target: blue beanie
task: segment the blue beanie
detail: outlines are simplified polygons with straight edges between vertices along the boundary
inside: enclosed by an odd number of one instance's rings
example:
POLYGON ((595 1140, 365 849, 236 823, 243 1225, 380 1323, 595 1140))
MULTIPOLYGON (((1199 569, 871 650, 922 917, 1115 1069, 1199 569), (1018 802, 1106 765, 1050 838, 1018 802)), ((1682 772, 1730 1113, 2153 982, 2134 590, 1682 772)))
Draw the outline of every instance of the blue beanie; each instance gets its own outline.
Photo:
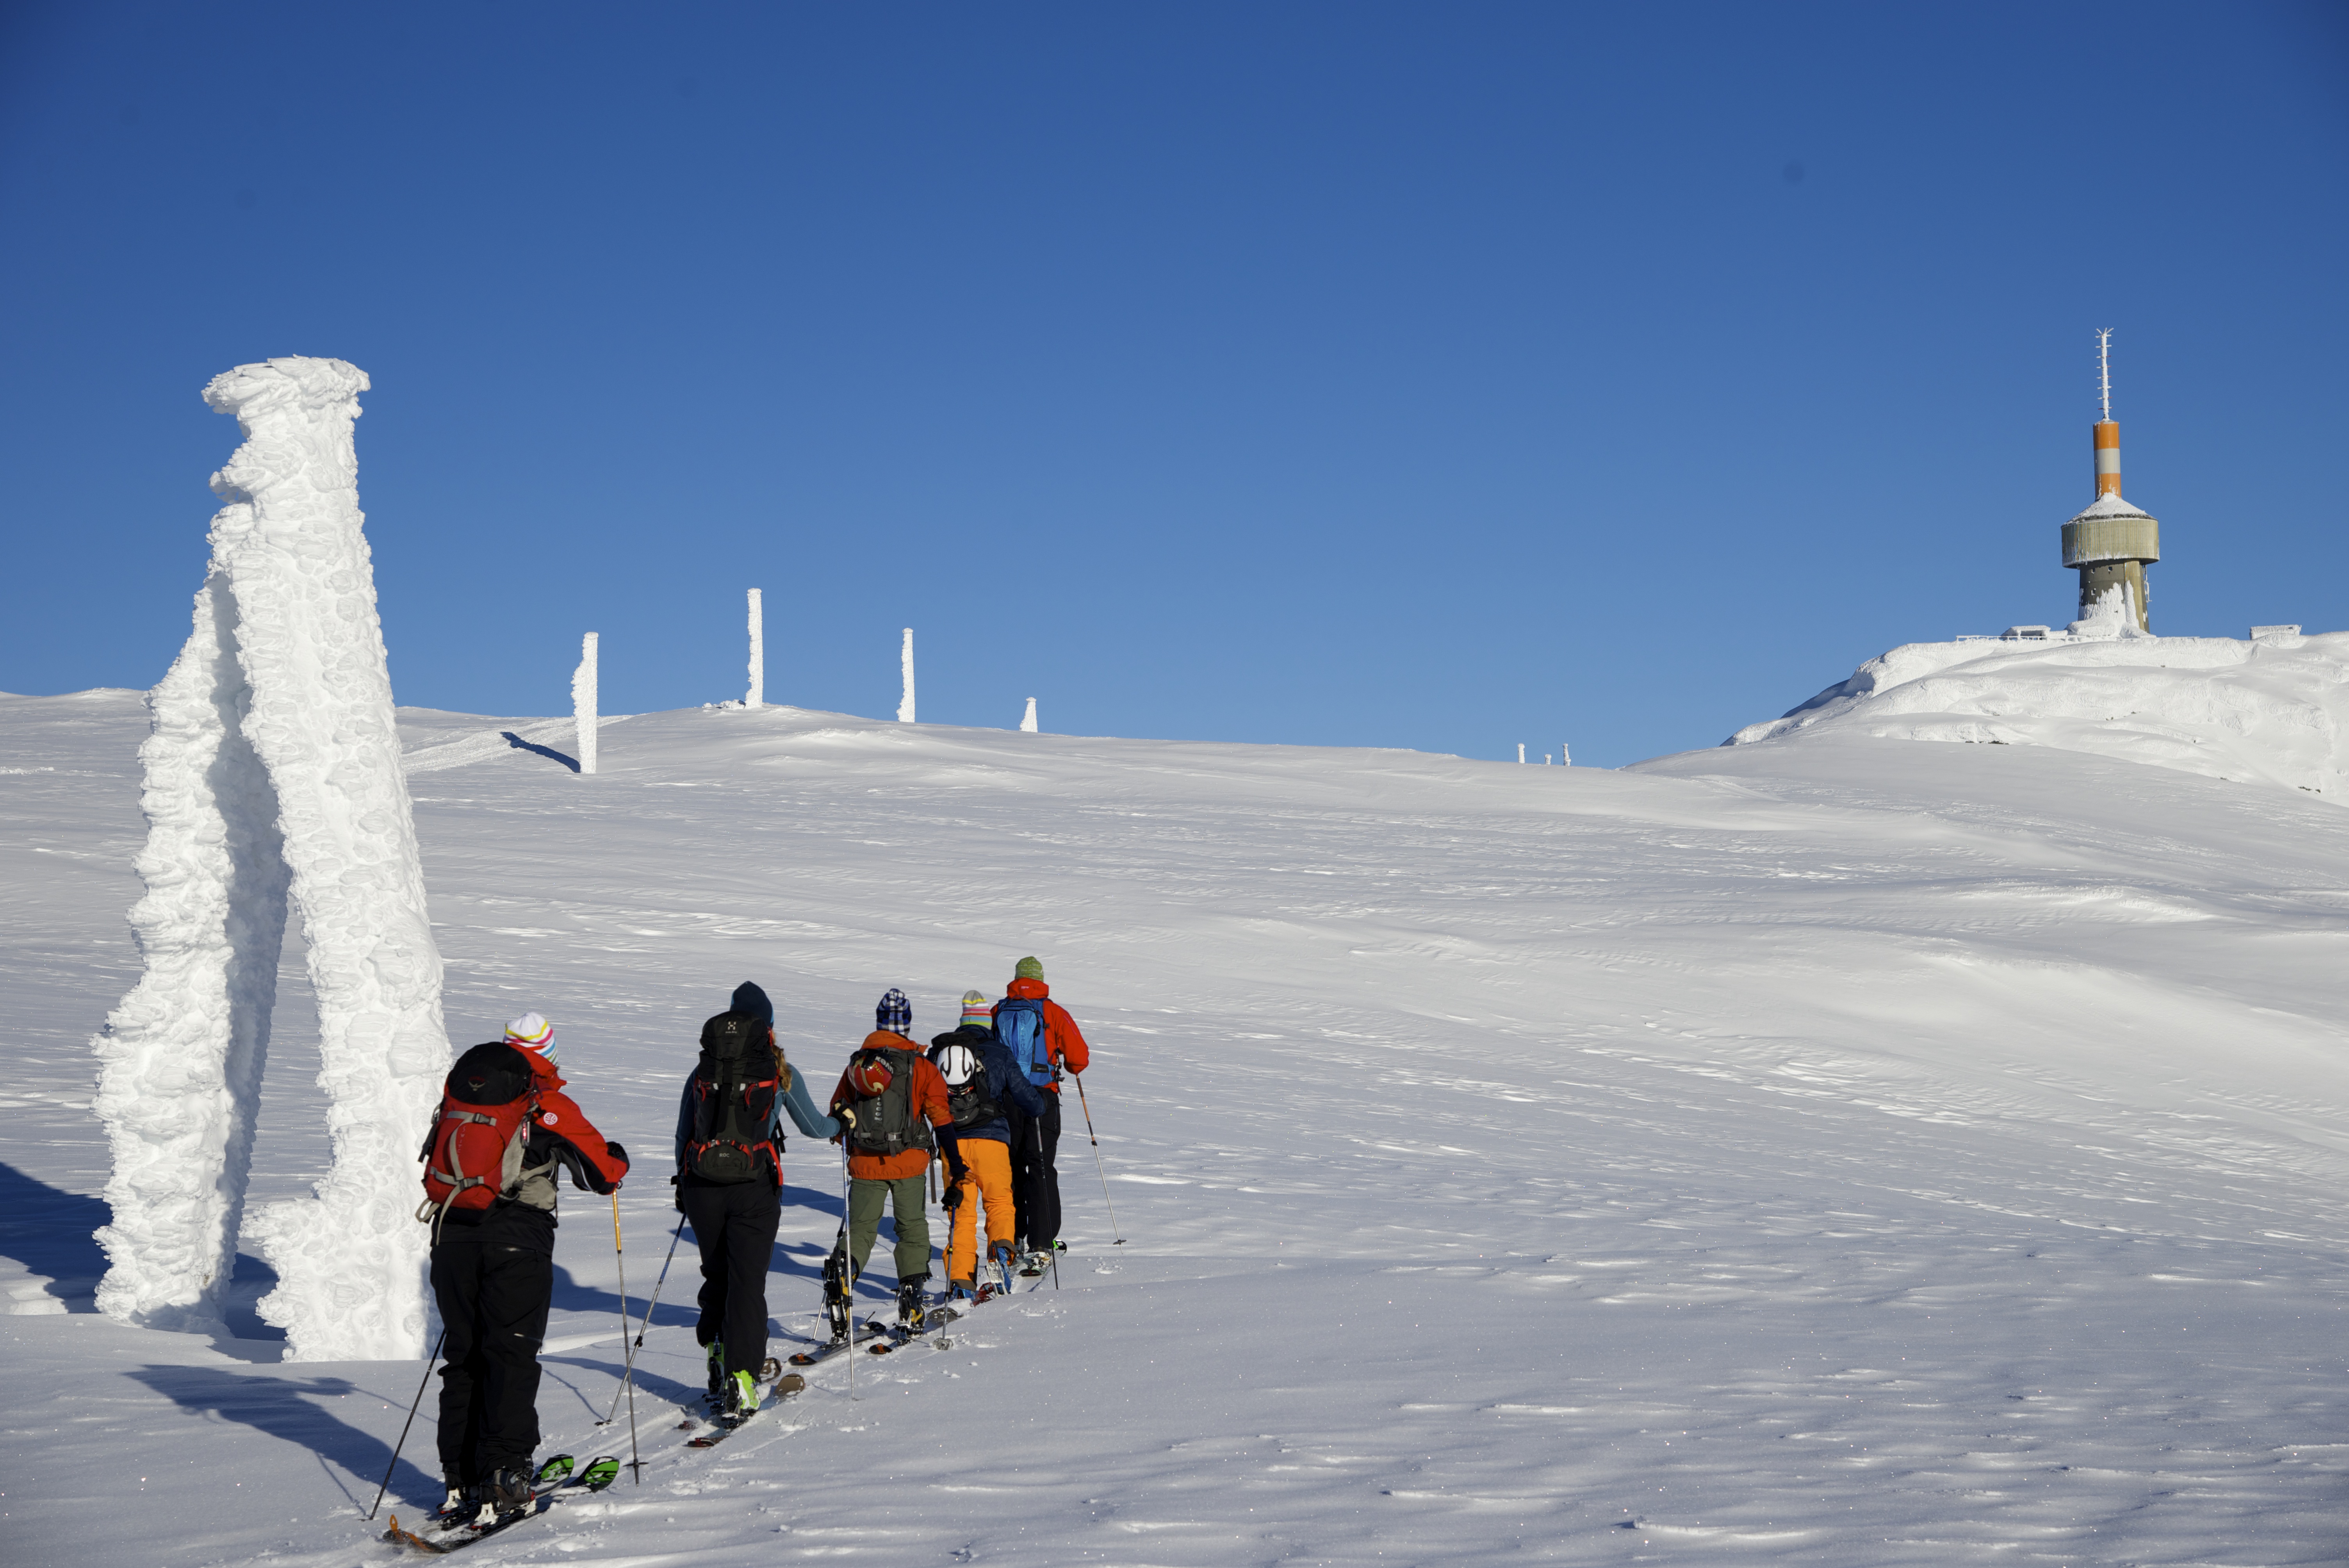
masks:
POLYGON ((910 1004, 901 990, 891 988, 880 1000, 875 1012, 875 1029, 910 1037, 911 1019, 910 1004))

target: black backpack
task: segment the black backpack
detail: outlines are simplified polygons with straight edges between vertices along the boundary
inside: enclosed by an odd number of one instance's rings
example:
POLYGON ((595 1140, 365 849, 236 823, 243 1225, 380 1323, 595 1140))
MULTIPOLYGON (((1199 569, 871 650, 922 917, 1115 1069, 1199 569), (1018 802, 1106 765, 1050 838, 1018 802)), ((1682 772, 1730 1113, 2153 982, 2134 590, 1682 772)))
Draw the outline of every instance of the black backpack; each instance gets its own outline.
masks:
POLYGON ((875 1061, 886 1066, 889 1083, 881 1094, 852 1100, 855 1121, 848 1140, 861 1152, 887 1157, 913 1149, 933 1150, 935 1145, 927 1120, 913 1112, 911 1090, 916 1066, 922 1058, 910 1048, 878 1047, 860 1048, 851 1061, 851 1072, 875 1061))
POLYGON ((928 1058, 936 1065, 947 1046, 960 1045, 970 1050, 978 1068, 963 1086, 947 1085, 947 1098, 952 1125, 958 1132, 1003 1119, 1004 1111, 990 1091, 990 1078, 981 1049, 970 1036, 958 1030, 934 1037, 928 1058))
POLYGON ((706 1020, 700 1037, 701 1055, 692 1083, 694 1096, 692 1130, 686 1148, 686 1169, 705 1182, 733 1185, 772 1174, 780 1163, 770 1132, 776 1098, 786 1068, 766 1026, 751 1015, 730 1011, 706 1020))

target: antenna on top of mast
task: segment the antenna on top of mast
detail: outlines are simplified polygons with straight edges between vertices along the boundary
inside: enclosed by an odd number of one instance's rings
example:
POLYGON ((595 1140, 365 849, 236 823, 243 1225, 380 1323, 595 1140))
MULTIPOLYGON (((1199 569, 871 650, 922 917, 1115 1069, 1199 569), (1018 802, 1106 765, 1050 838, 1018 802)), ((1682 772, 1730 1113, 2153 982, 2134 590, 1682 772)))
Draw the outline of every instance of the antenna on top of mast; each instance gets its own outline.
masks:
POLYGON ((2099 329, 2096 335, 2098 338, 2099 378, 2101 407, 2101 419, 2106 422, 2111 422, 2110 398, 2109 343, 2113 329, 2099 329))

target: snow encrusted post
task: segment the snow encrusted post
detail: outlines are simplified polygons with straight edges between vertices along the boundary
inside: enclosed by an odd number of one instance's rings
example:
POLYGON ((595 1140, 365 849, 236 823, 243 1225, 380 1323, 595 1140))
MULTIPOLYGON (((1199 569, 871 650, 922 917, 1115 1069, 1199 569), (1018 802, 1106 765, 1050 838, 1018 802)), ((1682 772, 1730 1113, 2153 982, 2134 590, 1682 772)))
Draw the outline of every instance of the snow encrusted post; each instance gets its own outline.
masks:
POLYGON ((226 504, 212 521, 212 562, 188 645, 150 698, 155 728, 141 752, 150 834, 139 863, 149 890, 131 914, 146 968, 94 1046, 101 1064, 96 1105, 116 1160, 106 1195, 115 1216, 98 1234, 112 1263, 98 1304, 115 1317, 158 1326, 217 1321, 236 1243, 288 897, 302 913, 317 1006, 332 1162, 311 1199, 273 1202, 245 1228, 280 1280, 258 1311, 287 1332, 287 1360, 413 1358, 424 1353, 426 1230, 415 1222, 415 1151, 451 1057, 440 1012, 441 960, 432 940, 356 482, 352 426, 367 377, 343 361, 295 356, 236 367, 206 387, 206 403, 238 418, 245 441, 211 482, 226 504))
POLYGON ((903 692, 897 716, 898 723, 916 723, 916 695, 913 637, 913 629, 904 629, 901 659, 902 666, 903 692))
POLYGON ((1567 741, 1561 740, 1558 757, 1560 766, 1571 766, 1569 750, 1567 741))
POLYGON ((1020 731, 1026 733, 1037 733, 1039 727, 1036 697, 1030 696, 1026 699, 1026 711, 1019 726, 1020 731))
POLYGON ((761 590, 753 586, 747 591, 749 653, 749 684, 744 706, 751 710, 763 706, 763 653, 761 590))
POLYGON ((598 634, 592 632, 584 634, 581 660, 574 671, 572 685, 579 770, 582 775, 594 775, 597 769, 598 712, 597 675, 598 634))

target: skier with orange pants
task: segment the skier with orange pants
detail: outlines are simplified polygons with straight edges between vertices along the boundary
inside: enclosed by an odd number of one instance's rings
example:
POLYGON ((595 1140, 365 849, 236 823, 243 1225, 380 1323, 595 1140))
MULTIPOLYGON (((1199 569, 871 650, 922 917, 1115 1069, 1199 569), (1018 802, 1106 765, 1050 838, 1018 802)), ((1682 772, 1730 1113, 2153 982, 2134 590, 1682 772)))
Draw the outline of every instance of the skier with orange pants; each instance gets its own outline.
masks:
POLYGON ((988 1261, 998 1272, 990 1282, 1008 1290, 1017 1227, 1012 1183, 1011 1113, 1042 1119, 1050 1108, 1042 1092, 1029 1082, 1008 1049, 994 1036, 989 1001, 982 991, 966 992, 959 1027, 934 1037, 928 1056, 946 1082, 956 1140, 967 1174, 949 1190, 944 1201, 952 1222, 947 1261, 950 1299, 976 1295, 978 1209, 984 1204, 988 1261))

